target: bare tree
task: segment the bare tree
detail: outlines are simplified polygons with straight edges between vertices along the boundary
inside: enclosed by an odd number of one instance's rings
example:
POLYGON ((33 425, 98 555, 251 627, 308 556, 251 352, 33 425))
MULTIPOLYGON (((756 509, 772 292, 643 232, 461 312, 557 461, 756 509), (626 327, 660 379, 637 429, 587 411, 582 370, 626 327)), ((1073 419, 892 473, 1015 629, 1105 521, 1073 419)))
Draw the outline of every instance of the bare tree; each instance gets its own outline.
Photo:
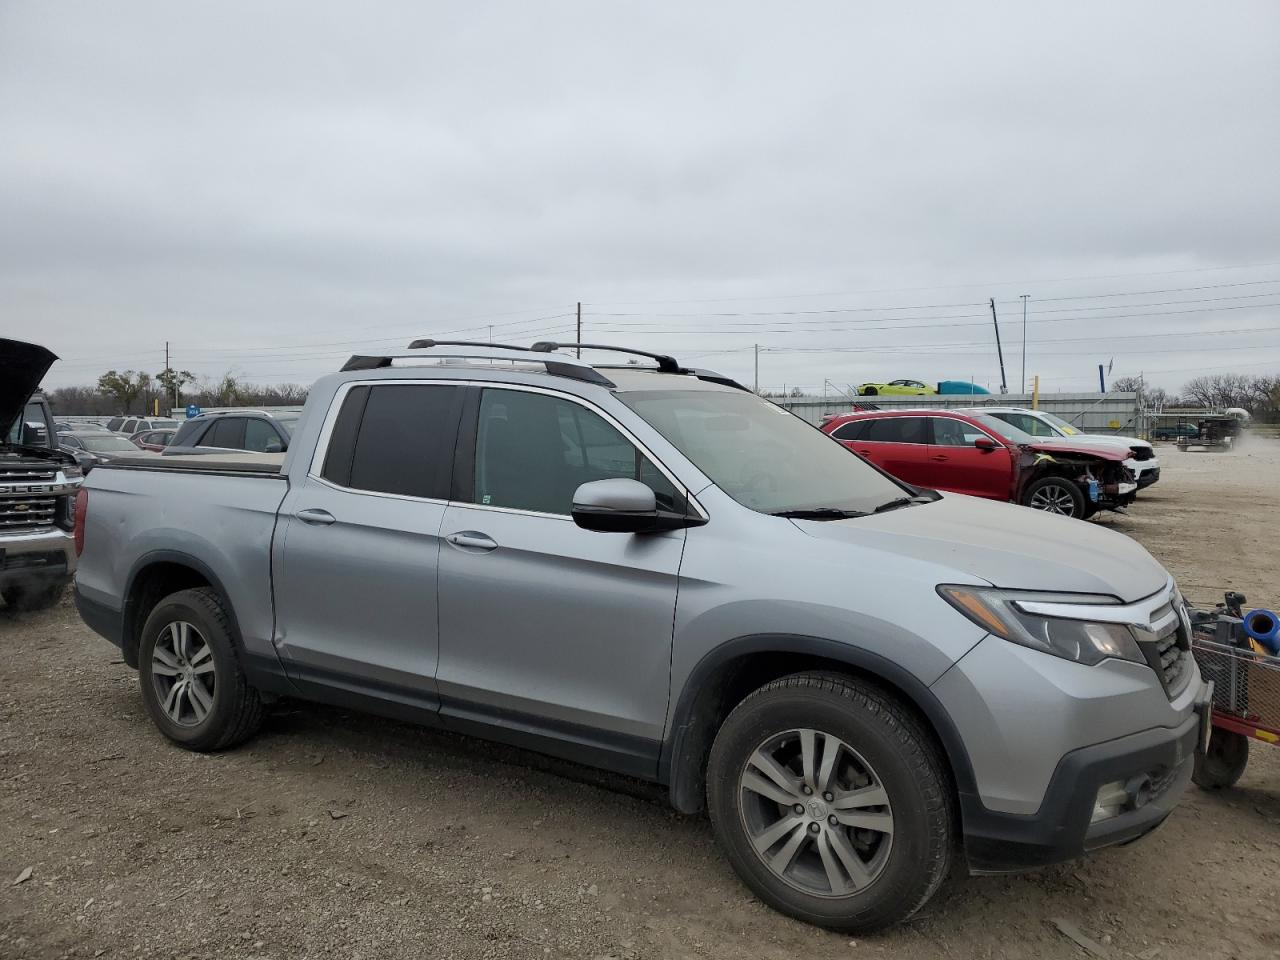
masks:
POLYGON ((151 381, 150 375, 145 373, 136 373, 131 370, 120 372, 110 370, 98 378, 98 387, 100 391, 116 400, 118 404, 117 412, 128 414, 134 401, 149 389, 151 381))
POLYGON ((1203 406, 1210 407, 1240 407, 1251 409, 1256 398, 1252 378, 1242 374, 1229 373, 1197 377, 1188 382, 1183 389, 1184 396, 1203 406))

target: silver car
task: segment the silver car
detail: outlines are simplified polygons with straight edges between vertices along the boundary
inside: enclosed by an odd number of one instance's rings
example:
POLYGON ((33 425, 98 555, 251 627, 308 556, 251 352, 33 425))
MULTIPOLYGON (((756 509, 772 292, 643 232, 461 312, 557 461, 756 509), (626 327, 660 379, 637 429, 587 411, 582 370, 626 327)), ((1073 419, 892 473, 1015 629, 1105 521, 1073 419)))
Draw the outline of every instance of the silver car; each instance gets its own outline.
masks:
POLYGON ((1185 604, 1169 574, 1135 541, 1105 529, 1008 505, 914 488, 891 478, 797 418, 725 378, 650 354, 657 367, 596 367, 545 344, 528 350, 427 342, 406 355, 359 357, 313 386, 287 454, 157 458, 95 468, 79 503, 78 608, 138 671, 145 708, 164 735, 191 750, 225 749, 253 734, 265 705, 282 695, 339 703, 505 742, 662 783, 679 811, 707 811, 724 855, 754 894, 785 913, 832 928, 866 931, 907 918, 929 900, 956 860, 968 872, 1010 871, 1059 861, 1143 836, 1165 820, 1185 788, 1204 729, 1207 691, 1191 656, 1185 604))

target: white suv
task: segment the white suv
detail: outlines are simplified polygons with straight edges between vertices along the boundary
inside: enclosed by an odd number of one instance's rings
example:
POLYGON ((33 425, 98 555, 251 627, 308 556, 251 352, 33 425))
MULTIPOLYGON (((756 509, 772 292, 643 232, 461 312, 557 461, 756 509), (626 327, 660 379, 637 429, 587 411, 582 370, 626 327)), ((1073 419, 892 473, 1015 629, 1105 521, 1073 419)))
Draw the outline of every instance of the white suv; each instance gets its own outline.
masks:
POLYGON ((1133 455, 1124 463, 1134 474, 1139 490, 1158 481, 1160 474, 1160 464, 1150 443, 1139 438, 1109 434, 1087 434, 1063 419, 1045 411, 1021 408, 983 408, 982 412, 1007 422, 1034 436, 1050 437, 1095 446, 1100 444, 1128 448, 1133 455))

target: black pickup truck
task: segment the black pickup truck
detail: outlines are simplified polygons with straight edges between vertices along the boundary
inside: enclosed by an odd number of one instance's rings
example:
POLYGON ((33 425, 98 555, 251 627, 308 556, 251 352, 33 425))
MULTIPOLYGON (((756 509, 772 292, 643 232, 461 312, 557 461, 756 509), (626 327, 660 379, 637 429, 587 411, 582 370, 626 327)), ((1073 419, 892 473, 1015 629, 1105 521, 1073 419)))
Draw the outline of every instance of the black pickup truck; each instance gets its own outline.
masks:
POLYGON ((57 356, 42 346, 0 338, 0 597, 11 609, 32 610, 56 604, 75 571, 73 501, 83 476, 72 455, 60 450, 48 401, 35 390, 57 356))

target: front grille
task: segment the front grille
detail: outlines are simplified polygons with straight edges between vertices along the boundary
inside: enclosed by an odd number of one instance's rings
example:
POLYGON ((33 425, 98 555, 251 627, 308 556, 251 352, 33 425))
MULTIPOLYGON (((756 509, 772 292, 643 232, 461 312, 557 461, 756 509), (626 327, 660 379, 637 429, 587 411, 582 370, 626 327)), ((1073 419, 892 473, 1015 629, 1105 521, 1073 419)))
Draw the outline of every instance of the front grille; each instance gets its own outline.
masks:
POLYGON ((7 464, 0 460, 0 483, 11 482, 50 482, 56 479, 58 467, 54 465, 23 465, 7 464))
POLYGON ((1134 459, 1139 462, 1149 460, 1154 457, 1154 452, 1152 448, 1147 446, 1139 447, 1135 446, 1130 448, 1132 454, 1134 459))
POLYGON ((11 532, 15 530, 34 529, 52 526, 57 518, 58 496, 35 496, 0 497, 0 532, 11 532))
POLYGON ((1156 671, 1169 698, 1174 699, 1187 685, 1191 676, 1190 636, 1183 619, 1175 608, 1172 601, 1153 612, 1151 619, 1154 630, 1141 632, 1141 646, 1150 666, 1156 671))

